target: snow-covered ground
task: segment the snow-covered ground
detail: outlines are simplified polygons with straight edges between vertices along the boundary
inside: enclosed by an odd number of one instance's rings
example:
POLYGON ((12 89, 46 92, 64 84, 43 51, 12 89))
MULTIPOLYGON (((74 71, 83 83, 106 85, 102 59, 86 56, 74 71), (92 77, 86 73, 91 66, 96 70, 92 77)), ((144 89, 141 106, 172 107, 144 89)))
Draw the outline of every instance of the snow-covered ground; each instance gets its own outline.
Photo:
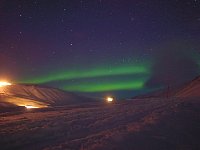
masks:
POLYGON ((4 150, 23 149, 38 150, 42 149, 47 150, 55 150, 59 149, 74 150, 108 150, 112 149, 119 150, 171 150, 175 149, 180 150, 195 150, 200 149, 200 99, 184 99, 172 98, 168 99, 160 98, 161 99, 152 98, 150 99, 140 99, 112 104, 92 103, 70 105, 62 107, 38 109, 32 110, 19 110, 8 112, 4 112, 0 113, 0 149, 4 150))

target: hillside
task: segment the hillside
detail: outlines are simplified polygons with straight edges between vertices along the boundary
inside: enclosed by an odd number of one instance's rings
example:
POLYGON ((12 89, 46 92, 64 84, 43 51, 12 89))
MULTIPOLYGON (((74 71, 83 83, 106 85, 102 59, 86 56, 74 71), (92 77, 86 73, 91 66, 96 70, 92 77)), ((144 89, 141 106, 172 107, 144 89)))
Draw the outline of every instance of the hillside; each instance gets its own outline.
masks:
POLYGON ((200 97, 200 76, 196 78, 187 84, 180 90, 174 95, 177 97, 200 97))
POLYGON ((164 89, 153 91, 155 92, 152 92, 140 95, 133 97, 133 99, 137 99, 150 98, 159 98, 176 97, 186 98, 193 97, 200 97, 200 76, 197 77, 191 81, 190 81, 187 83, 183 85, 181 85, 177 87, 168 87, 164 89))
POLYGON ((10 104, 20 106, 30 105, 33 106, 38 107, 57 106, 62 105, 73 104, 83 102, 90 101, 90 99, 76 95, 72 93, 66 92, 58 89, 47 87, 40 86, 36 85, 28 85, 16 84, 14 85, 0 87, 0 101, 2 104, 2 106, 6 104, 10 104))

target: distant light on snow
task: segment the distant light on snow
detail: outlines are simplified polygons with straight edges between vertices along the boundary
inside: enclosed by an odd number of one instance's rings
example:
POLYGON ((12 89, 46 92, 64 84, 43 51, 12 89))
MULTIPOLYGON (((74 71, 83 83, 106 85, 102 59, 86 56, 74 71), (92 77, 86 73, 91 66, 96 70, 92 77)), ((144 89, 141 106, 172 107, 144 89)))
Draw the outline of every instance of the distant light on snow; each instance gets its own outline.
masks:
POLYGON ((40 108, 35 106, 29 105, 24 106, 28 109, 36 108, 40 108))
POLYGON ((12 85, 11 83, 4 81, 0 81, 0 87, 12 85))
POLYGON ((107 102, 112 102, 113 100, 113 98, 111 97, 107 97, 107 102))

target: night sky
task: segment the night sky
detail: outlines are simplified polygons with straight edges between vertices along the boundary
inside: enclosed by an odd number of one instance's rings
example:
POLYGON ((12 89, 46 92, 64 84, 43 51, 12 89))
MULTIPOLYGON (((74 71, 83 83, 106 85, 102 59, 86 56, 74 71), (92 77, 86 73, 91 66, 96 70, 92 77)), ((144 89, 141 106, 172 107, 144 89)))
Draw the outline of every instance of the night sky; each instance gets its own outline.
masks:
POLYGON ((89 96, 101 97, 107 95, 111 95, 121 98, 126 98, 167 86, 176 86, 192 79, 200 74, 200 0, 0 0, 0 78, 17 83, 42 84, 89 96))

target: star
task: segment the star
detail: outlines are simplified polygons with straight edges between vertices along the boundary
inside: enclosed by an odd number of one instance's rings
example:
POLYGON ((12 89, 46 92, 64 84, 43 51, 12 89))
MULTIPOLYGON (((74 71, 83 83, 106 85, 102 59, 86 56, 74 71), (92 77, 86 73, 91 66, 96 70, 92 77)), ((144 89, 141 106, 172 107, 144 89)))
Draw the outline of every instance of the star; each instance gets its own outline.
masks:
POLYGON ((133 21, 136 19, 133 17, 132 16, 130 20, 133 21))
POLYGON ((57 53, 54 51, 52 51, 52 55, 55 55, 57 53))

